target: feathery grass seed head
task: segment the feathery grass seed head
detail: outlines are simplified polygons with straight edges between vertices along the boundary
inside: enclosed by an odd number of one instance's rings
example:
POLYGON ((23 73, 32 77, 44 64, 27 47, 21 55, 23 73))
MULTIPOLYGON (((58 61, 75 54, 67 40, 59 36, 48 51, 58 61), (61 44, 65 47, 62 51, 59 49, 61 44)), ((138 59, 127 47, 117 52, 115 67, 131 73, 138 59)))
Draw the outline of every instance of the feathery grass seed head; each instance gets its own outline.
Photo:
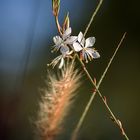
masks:
POLYGON ((42 102, 40 104, 39 117, 37 122, 37 127, 39 128, 41 136, 43 137, 43 140, 50 140, 54 139, 55 135, 57 135, 61 130, 61 126, 62 122, 68 111, 71 103, 72 102, 72 98, 75 94, 76 89, 80 86, 80 82, 79 80, 81 76, 81 74, 78 74, 78 70, 75 70, 73 64, 67 63, 63 69, 61 69, 61 73, 60 73, 56 75, 52 75, 52 73, 48 73, 48 80, 47 82, 49 90, 48 89, 44 89, 45 94, 44 95, 42 98, 42 102))

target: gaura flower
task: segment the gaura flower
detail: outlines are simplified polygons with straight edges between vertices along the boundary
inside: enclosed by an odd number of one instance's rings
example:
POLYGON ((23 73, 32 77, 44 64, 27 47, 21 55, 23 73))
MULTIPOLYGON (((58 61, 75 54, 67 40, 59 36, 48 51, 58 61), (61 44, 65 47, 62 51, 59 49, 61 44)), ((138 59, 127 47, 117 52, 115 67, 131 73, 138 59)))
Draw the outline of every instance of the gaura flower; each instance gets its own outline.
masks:
POLYGON ((67 58, 70 57, 68 58, 72 57, 69 55, 73 52, 69 50, 69 47, 65 46, 66 47, 61 47, 60 49, 61 55, 58 56, 54 59, 52 61, 49 65, 52 65, 53 68, 59 63, 58 69, 59 68, 60 70, 63 66, 65 62, 64 61, 64 60, 67 56, 67 58))
POLYGON ((76 52, 81 52, 82 61, 83 60, 87 61, 85 62, 88 63, 88 58, 91 62, 92 59, 99 58, 100 56, 100 55, 94 48, 90 48, 95 44, 95 37, 90 37, 86 39, 85 39, 83 34, 81 31, 78 36, 78 37, 77 41, 73 43, 73 47, 76 52))
POLYGON ((53 37, 53 42, 55 43, 54 48, 53 52, 54 51, 57 51, 61 48, 63 48, 67 46, 67 45, 71 45, 77 40, 77 36, 71 36, 72 31, 71 27, 70 27, 66 29, 62 35, 62 37, 58 36, 53 37))

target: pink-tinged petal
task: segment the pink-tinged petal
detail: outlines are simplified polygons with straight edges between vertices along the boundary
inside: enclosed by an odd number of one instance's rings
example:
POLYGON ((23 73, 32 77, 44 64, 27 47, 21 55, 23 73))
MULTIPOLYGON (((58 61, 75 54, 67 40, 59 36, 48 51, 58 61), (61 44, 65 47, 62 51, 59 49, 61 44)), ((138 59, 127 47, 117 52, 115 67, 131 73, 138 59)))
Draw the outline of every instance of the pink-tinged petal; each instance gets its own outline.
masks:
POLYGON ((67 44, 73 44, 76 40, 77 42, 77 36, 71 36, 67 38, 65 42, 67 44))
POLYGON ((63 34, 62 37, 64 40, 70 36, 72 31, 71 27, 70 27, 66 29, 63 34))
POLYGON ((56 45, 60 45, 62 42, 62 38, 59 36, 55 36, 54 38, 53 36, 53 41, 55 44, 56 45))
POLYGON ((64 55, 68 53, 69 53, 69 47, 65 45, 66 46, 64 46, 60 48, 60 52, 64 55))
POLYGON ((100 58, 100 55, 95 49, 92 54, 94 59, 96 58, 100 58))
POLYGON ((64 63, 64 58, 62 57, 58 68, 61 69, 63 67, 64 63))
POLYGON ((86 39, 85 44, 85 48, 93 46, 95 42, 95 37, 90 37, 86 39))
POLYGON ((74 50, 77 52, 81 51, 83 49, 79 43, 75 42, 74 41, 73 46, 74 50))

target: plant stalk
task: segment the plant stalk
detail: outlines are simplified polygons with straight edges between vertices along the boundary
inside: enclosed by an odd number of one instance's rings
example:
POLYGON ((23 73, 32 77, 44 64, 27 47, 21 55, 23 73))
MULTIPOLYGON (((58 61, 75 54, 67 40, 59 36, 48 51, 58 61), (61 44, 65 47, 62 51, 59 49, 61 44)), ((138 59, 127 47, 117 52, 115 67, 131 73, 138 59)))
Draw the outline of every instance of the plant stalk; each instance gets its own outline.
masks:
POLYGON ((94 19, 101 6, 103 2, 103 0, 99 0, 99 2, 94 12, 93 13, 87 26, 84 33, 84 37, 86 35, 94 19))
MULTIPOLYGON (((88 78, 92 84, 95 88, 95 90, 92 95, 88 102, 82 115, 74 131, 72 136, 72 140, 76 140, 77 139, 77 135, 80 128, 89 109, 94 98, 95 98, 96 92, 98 93, 105 106, 114 122, 115 122, 120 129, 123 135, 126 139, 126 140, 130 140, 129 139, 126 134, 123 128, 121 123, 115 116, 108 105, 106 101, 106 98, 104 98, 99 90, 100 85, 102 82, 110 66, 111 65, 114 58, 125 37, 126 33, 124 33, 124 34, 114 53, 109 62, 106 68, 99 81, 97 85, 96 84, 93 80, 87 69, 85 65, 79 57, 77 53, 75 51, 76 56, 78 59, 82 67, 88 78)), ((99 0, 99 2, 94 12, 91 17, 89 22, 85 30, 84 35, 85 37, 87 33, 94 19, 94 18, 99 10, 103 2, 103 0, 99 0)), ((58 16, 56 16, 55 19, 58 30, 58 32, 59 32, 61 36, 62 34, 61 27, 58 20, 58 16)))
POLYGON ((130 140, 129 139, 124 130, 121 123, 115 116, 108 105, 106 101, 106 98, 104 98, 99 90, 99 88, 109 68, 112 63, 113 59, 115 58, 116 54, 122 43, 126 35, 126 33, 124 33, 115 51, 114 52, 114 53, 111 58, 100 79, 97 85, 96 85, 88 71, 85 66, 85 65, 79 57, 80 56, 76 55, 79 61, 82 66, 82 67, 86 74, 88 78, 92 84, 95 88, 95 90, 92 95, 88 102, 82 115, 74 131, 72 136, 72 140, 76 140, 77 139, 77 135, 82 125, 88 111, 91 105, 93 100, 94 100, 96 93, 96 91, 99 95, 104 104, 112 119, 117 125, 121 131, 123 136, 124 136, 126 140, 130 140))

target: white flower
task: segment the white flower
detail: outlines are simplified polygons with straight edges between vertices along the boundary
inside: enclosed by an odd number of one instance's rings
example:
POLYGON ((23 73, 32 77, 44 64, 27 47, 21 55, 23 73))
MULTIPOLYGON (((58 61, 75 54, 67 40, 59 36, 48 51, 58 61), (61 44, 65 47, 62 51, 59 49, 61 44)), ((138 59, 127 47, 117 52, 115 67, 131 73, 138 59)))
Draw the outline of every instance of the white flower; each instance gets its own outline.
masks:
POLYGON ((53 69, 59 62, 60 60, 60 63, 58 67, 60 69, 63 67, 64 63, 64 56, 62 55, 60 55, 56 57, 49 65, 52 65, 53 69))
POLYGON ((78 41, 73 43, 74 50, 77 52, 81 52, 81 55, 82 59, 86 61, 87 64, 89 58, 90 61, 95 58, 99 58, 100 56, 100 55, 94 48, 90 48, 94 45, 95 41, 95 37, 90 37, 85 40, 84 36, 82 32, 80 32, 78 36, 78 41))
POLYGON ((73 52, 69 50, 69 47, 65 46, 66 47, 61 47, 60 49, 61 55, 58 56, 53 60, 52 61, 49 65, 52 65, 53 69, 59 62, 59 64, 58 68, 61 69, 63 67, 64 63, 64 59, 67 57, 72 57, 69 55, 73 52))
POLYGON ((58 36, 53 37, 53 40, 55 44, 54 49, 54 50, 58 51, 59 49, 64 47, 68 45, 72 45, 77 39, 77 36, 70 36, 72 31, 71 27, 70 27, 66 29, 62 35, 62 37, 58 36))

